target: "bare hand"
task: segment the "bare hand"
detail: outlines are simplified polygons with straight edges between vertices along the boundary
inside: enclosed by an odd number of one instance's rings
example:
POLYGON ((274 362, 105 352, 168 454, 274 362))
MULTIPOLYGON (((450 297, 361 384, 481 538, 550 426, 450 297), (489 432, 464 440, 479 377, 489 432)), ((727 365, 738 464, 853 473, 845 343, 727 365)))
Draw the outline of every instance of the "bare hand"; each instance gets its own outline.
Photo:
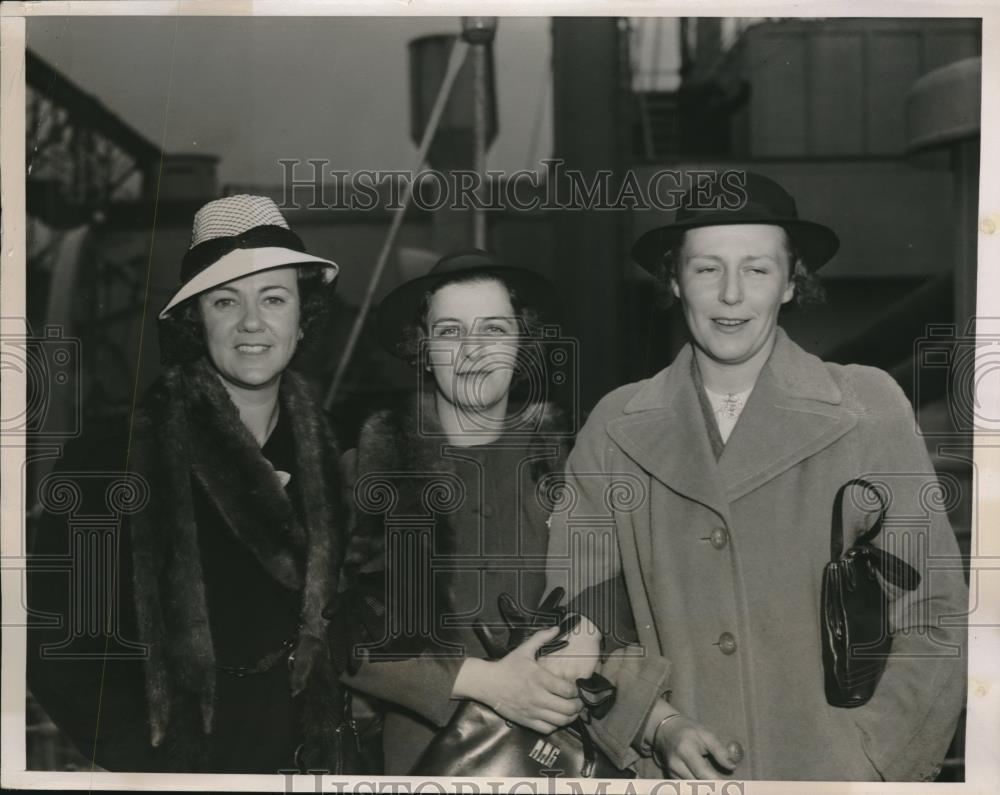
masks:
POLYGON ((727 772, 731 772, 736 766, 739 760, 734 760, 724 744, 714 733, 692 720, 683 716, 679 716, 664 724, 655 737, 657 751, 660 758, 666 765, 665 772, 676 778, 692 780, 710 780, 719 778, 719 771, 710 763, 708 756, 727 772))
POLYGON ((576 686, 544 669, 536 659, 537 649, 557 636, 558 628, 552 627, 536 633, 500 660, 487 662, 483 677, 478 677, 473 698, 488 705, 506 719, 545 734, 570 723, 578 716, 583 706, 577 695, 576 686))
POLYGON ((600 660, 601 642, 602 635, 599 629, 586 617, 581 616, 579 624, 566 637, 568 644, 565 648, 540 658, 539 663, 549 672, 575 685, 577 679, 590 677, 594 672, 600 660))

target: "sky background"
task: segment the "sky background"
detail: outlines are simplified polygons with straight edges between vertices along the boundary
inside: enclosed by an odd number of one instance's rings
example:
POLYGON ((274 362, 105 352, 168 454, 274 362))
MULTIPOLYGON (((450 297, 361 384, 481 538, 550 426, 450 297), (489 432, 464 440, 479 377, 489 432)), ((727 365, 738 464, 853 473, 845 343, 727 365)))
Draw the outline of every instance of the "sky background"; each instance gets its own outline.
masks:
MULTIPOLYGON (((201 152, 220 155, 219 183, 279 184, 282 179, 278 158, 327 158, 333 168, 352 170, 367 168, 401 169, 410 167, 417 148, 410 139, 408 41, 422 35, 459 32, 458 17, 404 18, 382 17, 301 18, 81 17, 28 19, 26 40, 30 48, 167 152, 201 152)), ((500 130, 489 156, 489 168, 522 169, 549 155, 552 146, 550 56, 551 20, 543 16, 501 19, 495 45, 500 130)))
MULTIPOLYGON (((460 32, 459 17, 39 17, 27 19, 27 45, 157 145, 171 153, 201 152, 219 155, 219 183, 274 185, 283 181, 278 158, 329 159, 333 169, 410 168, 417 148, 410 138, 408 42, 422 35, 460 32)), ((499 21, 494 49, 500 131, 488 155, 488 168, 507 170, 530 168, 552 153, 551 17, 502 17, 499 21)), ((661 88, 674 88, 679 64, 678 19, 660 18, 633 25, 632 58, 644 88, 652 72, 661 88)))

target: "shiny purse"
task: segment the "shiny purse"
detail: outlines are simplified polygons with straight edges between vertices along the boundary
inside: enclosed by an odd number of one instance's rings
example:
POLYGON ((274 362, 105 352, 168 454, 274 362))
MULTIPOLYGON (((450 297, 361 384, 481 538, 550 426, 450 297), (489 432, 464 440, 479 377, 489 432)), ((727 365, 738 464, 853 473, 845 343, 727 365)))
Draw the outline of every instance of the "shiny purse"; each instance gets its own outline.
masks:
MULTIPOLYGON (((447 725, 438 732, 410 771, 413 776, 459 777, 464 776, 603 778, 632 778, 634 773, 618 769, 596 746, 582 718, 547 735, 542 734, 508 721, 486 705, 466 700, 455 712, 447 725)), ((499 658, 517 646, 533 632, 558 623, 562 630, 559 636, 539 650, 539 656, 558 650, 568 643, 561 639, 579 619, 561 620, 564 611, 555 606, 562 601, 563 591, 557 587, 545 600, 537 613, 525 614, 507 594, 501 594, 498 600, 501 614, 511 630, 507 646, 498 648, 484 627, 476 627, 478 636, 492 658, 499 658)), ((579 695, 590 717, 602 718, 614 703, 615 689, 603 676, 596 674, 577 681, 579 695)))
POLYGON ((880 579, 905 590, 915 590, 920 582, 920 574, 907 563, 871 543, 881 531, 887 508, 883 495, 867 480, 853 479, 840 487, 835 498, 831 534, 831 560, 823 571, 821 599, 821 636, 826 700, 831 706, 847 708, 862 706, 870 700, 885 668, 892 645, 889 617, 890 604, 880 579), (850 486, 863 486, 877 497, 880 507, 879 515, 871 528, 861 534, 850 548, 844 551, 843 496, 850 486))

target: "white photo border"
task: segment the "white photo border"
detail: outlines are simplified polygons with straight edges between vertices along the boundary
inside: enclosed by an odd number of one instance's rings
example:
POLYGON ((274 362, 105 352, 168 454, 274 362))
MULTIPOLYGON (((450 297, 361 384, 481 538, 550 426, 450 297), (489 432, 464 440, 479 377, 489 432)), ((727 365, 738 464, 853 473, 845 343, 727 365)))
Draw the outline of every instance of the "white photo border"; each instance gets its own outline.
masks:
MULTIPOLYGON (((89 16, 458 16, 465 14, 508 16, 684 16, 977 17, 982 19, 982 108, 977 298, 980 333, 1000 333, 1000 152, 985 143, 1000 138, 1000 100, 1000 7, 994 0, 919 2, 858 1, 758 2, 754 0, 646 2, 598 0, 548 0, 545 4, 505 1, 436 0, 328 2, 321 0, 254 0, 174 2, 136 0, 131 2, 8 2, 0 6, 0 102, 3 123, 0 139, 0 201, 3 209, 0 278, 0 325, 25 317, 25 97, 24 64, 26 18, 89 16)), ((25 617, 21 596, 24 555, 24 438, 4 437, 0 452, 2 466, 0 564, 2 583, 2 678, 0 682, 0 783, 4 788, 57 789, 316 792, 318 783, 311 776, 155 774, 25 771, 25 617)), ((741 782, 739 792, 800 793, 887 792, 981 793, 1000 790, 1000 439, 977 436, 974 451, 975 482, 974 509, 971 608, 977 620, 970 626, 969 687, 966 741, 966 782, 960 783, 741 782)), ((408 792, 462 791, 460 783, 421 779, 324 776, 321 791, 408 792)), ((468 779, 464 791, 475 781, 479 792, 591 792, 599 783, 593 781, 468 779)), ((678 793, 737 792, 721 783, 679 789, 679 782, 615 780, 599 791, 678 793)), ((0 382, 4 416, 16 415, 24 408, 26 383, 22 373, 7 371, 0 382)), ((990 416, 1000 416, 1000 383, 982 380, 978 397, 989 404, 990 416)))

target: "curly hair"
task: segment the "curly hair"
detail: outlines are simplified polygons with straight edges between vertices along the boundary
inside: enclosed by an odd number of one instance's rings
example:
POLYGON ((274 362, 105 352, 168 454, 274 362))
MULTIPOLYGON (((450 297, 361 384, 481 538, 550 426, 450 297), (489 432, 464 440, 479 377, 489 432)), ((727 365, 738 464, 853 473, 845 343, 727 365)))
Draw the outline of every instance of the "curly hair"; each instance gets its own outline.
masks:
MULTIPOLYGON (((784 245, 791 268, 790 278, 795 287, 794 301, 799 307, 826 302, 826 292, 818 276, 807 268, 806 264, 787 231, 784 234, 784 245)), ((657 284, 658 301, 663 308, 671 306, 676 300, 671 287, 673 281, 677 279, 680 254, 684 240, 683 234, 676 246, 664 252, 654 271, 657 284)))
MULTIPOLYGON (((397 347, 398 355, 414 367, 418 366, 423 339, 428 338, 427 321, 430 304, 433 295, 445 286, 454 284, 499 283, 507 290, 518 325, 519 333, 523 336, 538 338, 542 336, 543 326, 541 314, 538 308, 528 305, 522 298, 515 287, 499 273, 470 273, 454 277, 440 284, 425 293, 413 318, 404 328, 401 335, 402 340, 397 347)), ((529 369, 526 362, 527 350, 524 345, 519 345, 515 361, 511 389, 513 393, 527 381, 529 369)))
MULTIPOLYGON (((160 359, 163 366, 183 364, 194 361, 207 354, 204 327, 197 294, 178 305, 168 317, 159 321, 160 359)), ((326 284, 320 269, 309 266, 300 266, 296 268, 300 310, 299 327, 302 333, 302 339, 297 348, 295 358, 316 341, 311 337, 322 324, 331 307, 331 296, 336 283, 326 284)))

